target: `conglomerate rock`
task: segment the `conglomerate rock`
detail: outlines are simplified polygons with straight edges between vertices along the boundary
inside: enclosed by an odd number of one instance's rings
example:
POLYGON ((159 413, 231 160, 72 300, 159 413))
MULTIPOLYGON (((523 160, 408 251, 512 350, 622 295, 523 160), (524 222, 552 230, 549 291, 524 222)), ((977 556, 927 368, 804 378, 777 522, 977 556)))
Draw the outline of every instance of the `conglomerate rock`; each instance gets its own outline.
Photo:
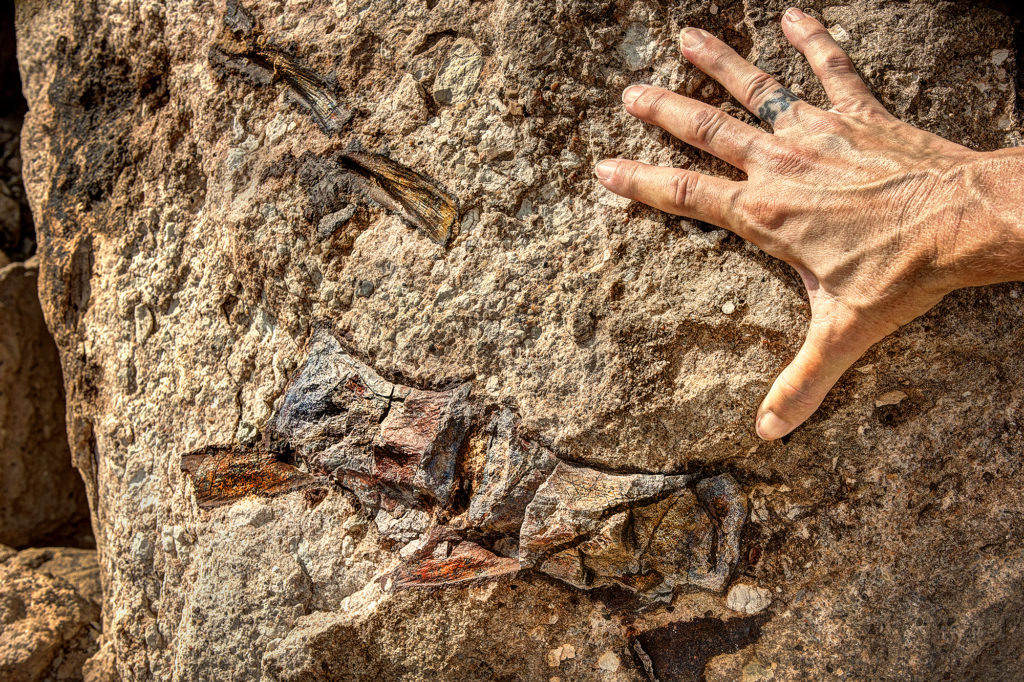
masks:
MULTIPOLYGON (((232 4, 21 0, 17 6, 19 57, 29 110, 23 135, 26 185, 39 232, 43 307, 63 360, 73 458, 86 479, 104 572, 105 643, 89 669, 115 669, 124 679, 493 679, 729 679, 1015 677, 1024 672, 1024 535, 1021 478, 1024 318, 1020 284, 961 291, 871 350, 839 383, 815 417, 782 443, 761 443, 752 430, 756 404, 800 342, 809 312, 796 273, 729 234, 612 198, 592 181, 591 164, 612 154, 726 174, 736 172, 625 115, 618 94, 630 82, 647 81, 704 99, 750 121, 714 82, 681 61, 674 44, 686 24, 710 29, 813 103, 825 103, 820 86, 778 29, 781 1, 712 2, 287 0, 239 8, 232 4), (514 531, 558 468, 570 465, 602 481, 688 479, 659 500, 637 500, 587 516, 553 498, 543 519, 570 519, 590 529, 554 554, 586 568, 587 591, 527 566, 514 531), (324 327, 361 369, 328 367, 324 374, 364 394, 311 418, 298 407, 319 389, 315 380, 296 395, 315 330, 324 327), (718 575, 718 550, 678 552, 688 531, 708 549, 729 533, 694 531, 746 511, 724 579, 674 581, 671 593, 621 586, 633 566, 657 559, 667 575, 718 575), (253 493, 207 506, 201 486, 240 471, 253 493), (301 486, 264 498, 255 472, 301 486), (668 524, 656 550, 639 543, 663 510, 668 524), (419 392, 408 406, 376 388, 379 383, 419 392), (359 465, 388 473, 354 484, 359 465), (743 508, 721 503, 732 486, 743 494, 743 508)), ((955 141, 985 150, 1018 143, 1016 20, 1004 6, 858 0, 843 4, 810 2, 893 114, 955 141)))

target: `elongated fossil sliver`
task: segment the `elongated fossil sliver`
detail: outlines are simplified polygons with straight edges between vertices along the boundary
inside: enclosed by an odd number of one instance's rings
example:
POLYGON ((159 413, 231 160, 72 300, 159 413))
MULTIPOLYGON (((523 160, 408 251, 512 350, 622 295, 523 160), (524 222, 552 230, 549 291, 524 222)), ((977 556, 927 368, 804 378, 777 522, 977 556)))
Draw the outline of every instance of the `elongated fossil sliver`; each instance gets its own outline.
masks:
POLYGON ((370 198, 397 213, 422 231, 435 243, 446 246, 451 239, 458 216, 458 205, 456 199, 431 179, 382 155, 352 152, 343 154, 341 160, 343 167, 357 177, 358 185, 370 198))

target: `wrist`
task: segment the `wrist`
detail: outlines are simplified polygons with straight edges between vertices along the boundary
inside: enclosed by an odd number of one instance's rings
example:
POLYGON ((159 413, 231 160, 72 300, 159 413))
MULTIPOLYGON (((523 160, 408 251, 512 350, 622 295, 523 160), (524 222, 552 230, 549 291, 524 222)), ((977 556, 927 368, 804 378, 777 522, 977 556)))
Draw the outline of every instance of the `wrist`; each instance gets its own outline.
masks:
POLYGON ((940 265, 950 273, 953 287, 977 286, 1024 279, 1024 149, 1012 148, 992 152, 972 153, 951 171, 949 219, 943 221, 936 238, 940 265))

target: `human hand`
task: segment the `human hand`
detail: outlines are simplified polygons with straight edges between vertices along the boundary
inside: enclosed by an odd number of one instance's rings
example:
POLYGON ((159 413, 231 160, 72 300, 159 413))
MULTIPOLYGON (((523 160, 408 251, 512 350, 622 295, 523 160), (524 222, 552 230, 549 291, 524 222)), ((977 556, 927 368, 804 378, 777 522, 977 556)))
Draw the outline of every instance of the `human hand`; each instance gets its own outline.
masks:
POLYGON ((807 420, 842 374, 873 344, 937 304, 945 294, 958 287, 1014 279, 986 260, 989 247, 1007 230, 1023 224, 1017 205, 1003 207, 1013 218, 1002 222, 980 208, 1001 194, 997 178, 1013 163, 1020 178, 1019 152, 979 153, 903 123, 889 114, 860 79, 853 64, 820 22, 794 8, 787 11, 781 23, 787 39, 806 57, 833 105, 827 112, 803 102, 719 40, 700 29, 688 28, 681 33, 682 53, 693 64, 723 85, 739 102, 774 128, 774 134, 752 127, 707 104, 656 87, 633 85, 621 96, 628 112, 743 170, 748 179, 739 181, 619 159, 604 160, 594 168, 601 183, 613 192, 671 213, 709 222, 732 231, 796 268, 808 292, 812 316, 806 338, 794 360, 781 372, 757 411, 757 433, 766 440, 779 439, 807 420))

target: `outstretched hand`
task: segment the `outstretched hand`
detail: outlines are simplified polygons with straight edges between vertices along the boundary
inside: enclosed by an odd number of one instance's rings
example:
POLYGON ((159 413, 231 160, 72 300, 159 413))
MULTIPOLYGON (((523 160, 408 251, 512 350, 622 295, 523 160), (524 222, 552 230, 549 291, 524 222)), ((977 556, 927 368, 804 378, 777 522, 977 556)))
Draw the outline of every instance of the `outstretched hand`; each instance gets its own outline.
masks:
POLYGON ((898 121, 873 97, 850 60, 819 21, 791 8, 781 22, 788 41, 806 57, 833 105, 827 112, 805 103, 712 35, 691 27, 681 33, 681 51, 689 61, 723 85, 745 107, 774 128, 773 134, 739 121, 713 106, 655 87, 634 84, 621 95, 628 112, 743 170, 748 179, 739 181, 620 159, 602 160, 594 169, 603 186, 616 193, 674 214, 698 219, 730 230, 796 268, 808 292, 812 316, 805 342, 793 361, 779 375, 757 411, 757 434, 770 441, 788 434, 815 411, 836 381, 871 345, 936 305, 945 294, 962 285, 987 283, 984 276, 958 267, 964 261, 983 259, 984 244, 964 220, 985 184, 983 168, 1001 161, 898 121))

